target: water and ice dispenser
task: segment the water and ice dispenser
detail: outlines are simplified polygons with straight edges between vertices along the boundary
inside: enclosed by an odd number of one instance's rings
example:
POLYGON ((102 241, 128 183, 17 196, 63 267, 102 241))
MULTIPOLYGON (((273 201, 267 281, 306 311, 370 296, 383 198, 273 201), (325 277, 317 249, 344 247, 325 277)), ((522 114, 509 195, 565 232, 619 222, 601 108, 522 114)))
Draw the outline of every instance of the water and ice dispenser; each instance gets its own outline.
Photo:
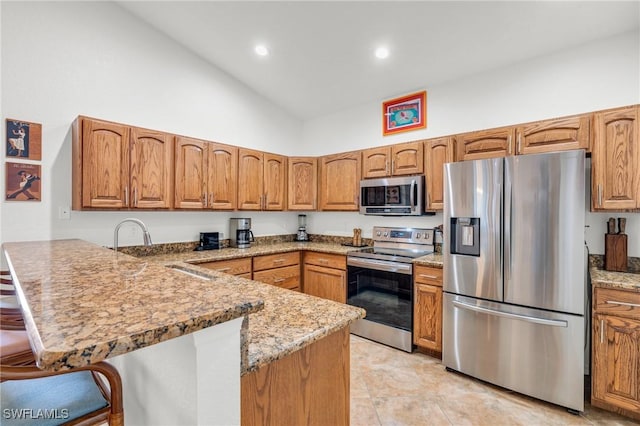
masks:
POLYGON ((450 246, 450 253, 454 254, 474 256, 480 256, 480 218, 458 217, 451 217, 450 246))

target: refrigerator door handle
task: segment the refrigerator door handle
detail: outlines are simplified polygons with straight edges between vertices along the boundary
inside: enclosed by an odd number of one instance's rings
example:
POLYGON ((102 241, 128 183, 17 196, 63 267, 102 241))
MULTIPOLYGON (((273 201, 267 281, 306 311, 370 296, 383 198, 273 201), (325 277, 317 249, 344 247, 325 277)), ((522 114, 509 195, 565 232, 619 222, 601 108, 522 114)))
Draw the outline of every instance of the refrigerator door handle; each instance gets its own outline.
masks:
POLYGON ((518 320, 544 325, 567 328, 568 324, 567 321, 559 320, 555 320, 533 317, 525 315, 510 313, 505 312, 483 307, 469 304, 454 300, 453 303, 456 307, 482 313, 518 320))

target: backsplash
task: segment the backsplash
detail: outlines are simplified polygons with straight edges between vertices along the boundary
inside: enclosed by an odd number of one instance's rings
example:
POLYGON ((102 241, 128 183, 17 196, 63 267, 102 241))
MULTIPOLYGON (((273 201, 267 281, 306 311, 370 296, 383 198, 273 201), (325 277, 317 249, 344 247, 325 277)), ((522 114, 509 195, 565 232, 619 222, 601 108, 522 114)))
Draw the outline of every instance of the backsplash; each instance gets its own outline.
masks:
MULTIPOLYGON (((627 271, 625 272, 632 273, 640 273, 640 257, 627 257, 627 271)), ((590 266, 595 267, 599 269, 604 269, 604 256, 597 254, 591 254, 589 257, 589 262, 590 266)))

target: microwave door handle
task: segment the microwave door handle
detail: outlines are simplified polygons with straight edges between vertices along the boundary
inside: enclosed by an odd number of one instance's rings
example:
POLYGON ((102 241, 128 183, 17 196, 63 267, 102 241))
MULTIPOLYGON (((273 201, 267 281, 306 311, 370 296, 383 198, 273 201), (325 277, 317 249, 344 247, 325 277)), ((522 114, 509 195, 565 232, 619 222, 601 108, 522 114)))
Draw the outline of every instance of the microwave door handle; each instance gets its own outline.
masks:
POLYGON ((410 200, 411 210, 414 211, 415 211, 416 207, 415 204, 415 200, 414 193, 416 185, 416 181, 415 179, 411 181, 410 192, 410 200))

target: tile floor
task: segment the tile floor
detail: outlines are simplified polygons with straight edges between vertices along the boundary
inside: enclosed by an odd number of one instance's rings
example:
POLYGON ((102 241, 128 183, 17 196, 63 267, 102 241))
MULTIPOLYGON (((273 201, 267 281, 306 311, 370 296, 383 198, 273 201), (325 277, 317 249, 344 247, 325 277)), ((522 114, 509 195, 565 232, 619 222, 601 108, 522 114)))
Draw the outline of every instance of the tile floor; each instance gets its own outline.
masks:
POLYGON ((422 425, 525 425, 529 426, 542 425, 636 425, 640 423, 618 415, 586 405, 585 411, 578 416, 570 414, 565 409, 458 374, 446 371, 440 360, 417 352, 411 354, 351 335, 351 426, 422 425))

